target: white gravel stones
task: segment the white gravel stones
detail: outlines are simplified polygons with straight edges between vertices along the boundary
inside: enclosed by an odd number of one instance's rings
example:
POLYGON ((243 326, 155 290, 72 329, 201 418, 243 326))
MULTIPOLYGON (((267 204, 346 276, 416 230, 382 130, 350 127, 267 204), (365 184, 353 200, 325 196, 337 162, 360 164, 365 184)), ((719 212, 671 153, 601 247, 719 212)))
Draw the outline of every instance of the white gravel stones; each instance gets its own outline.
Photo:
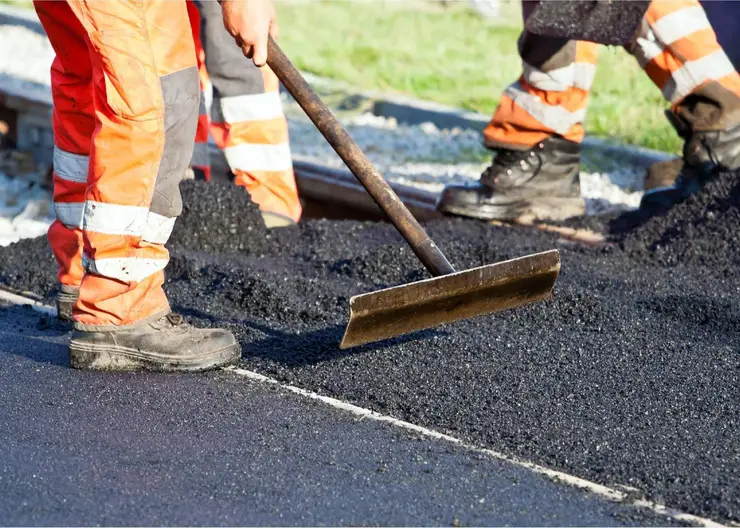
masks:
POLYGON ((581 172, 580 178, 581 188, 581 193, 586 203, 586 215, 596 215, 616 211, 635 209, 639 207, 643 191, 632 191, 626 186, 619 183, 631 180, 635 171, 625 171, 621 173, 615 170, 613 173, 581 172))
POLYGON ((50 67, 54 57, 54 53, 45 36, 23 26, 0 24, 0 91, 11 95, 23 97, 33 101, 51 104, 50 83, 50 67))
MULTIPOLYGON (((490 161, 491 155, 481 144, 480 132, 468 129, 441 130, 430 122, 414 126, 398 124, 395 119, 366 114, 339 116, 341 122, 368 157, 390 181, 438 193, 448 183, 476 180, 490 161)), ((582 170, 581 175, 582 194, 586 200, 586 212, 590 215, 606 213, 611 211, 633 209, 639 206, 644 173, 629 165, 613 165, 607 172, 582 170)), ((292 151, 294 156, 334 167, 344 167, 343 163, 292 100, 286 99, 284 103, 290 126, 292 151)))

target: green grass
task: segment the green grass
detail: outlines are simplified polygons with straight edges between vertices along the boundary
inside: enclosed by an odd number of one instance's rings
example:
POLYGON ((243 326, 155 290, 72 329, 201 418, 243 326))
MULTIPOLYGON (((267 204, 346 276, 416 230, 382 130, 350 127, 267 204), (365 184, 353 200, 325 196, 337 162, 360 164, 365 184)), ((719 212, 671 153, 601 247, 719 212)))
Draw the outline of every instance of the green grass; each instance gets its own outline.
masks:
POLYGON ((0 4, 9 5, 16 7, 32 9, 33 5, 31 0, 0 0, 0 4))
MULTIPOLYGON (((459 2, 447 7, 417 0, 354 2, 336 1, 277 2, 281 32, 281 44, 299 68, 315 74, 343 81, 362 89, 396 92, 449 105, 487 113, 492 112, 503 89, 519 75, 520 65, 516 44, 521 27, 518 3, 504 5, 507 23, 492 23, 483 19, 459 2)), ((601 54, 586 124, 587 134, 677 153, 681 143, 662 115, 666 105, 660 93, 630 56, 621 49, 603 48, 601 54)))

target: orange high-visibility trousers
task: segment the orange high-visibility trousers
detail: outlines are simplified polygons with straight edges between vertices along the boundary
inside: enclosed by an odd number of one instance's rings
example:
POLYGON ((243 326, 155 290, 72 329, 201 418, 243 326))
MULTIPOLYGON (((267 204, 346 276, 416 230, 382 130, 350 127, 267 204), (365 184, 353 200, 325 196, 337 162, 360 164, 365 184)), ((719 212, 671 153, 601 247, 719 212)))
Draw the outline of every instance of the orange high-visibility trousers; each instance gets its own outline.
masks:
MULTIPOLYGON (((719 130, 740 122, 740 77, 720 45, 703 9, 697 0, 653 0, 645 16, 637 38, 627 49, 661 91, 675 113, 682 117, 693 130, 719 130)), ((598 44, 540 36, 524 31, 519 40, 519 50, 523 65, 523 72, 519 79, 505 90, 491 121, 484 131, 484 144, 491 148, 527 148, 555 133, 572 141, 581 142, 584 136, 583 122, 596 67, 598 44)), ((536 3, 524 1, 523 14, 525 20, 536 3)))
POLYGON ((222 151, 233 174, 235 183, 246 188, 252 199, 262 211, 278 215, 296 222, 301 218, 302 209, 297 190, 289 144, 288 127, 280 99, 278 79, 269 67, 257 68, 250 60, 245 58, 223 26, 221 10, 216 2, 188 0, 188 9, 198 60, 202 88, 212 85, 213 95, 210 117, 207 113, 204 94, 202 96, 192 166, 202 172, 206 179, 210 178, 211 169, 208 153, 209 133, 222 151))
POLYGON ((199 102, 198 72, 185 3, 166 0, 106 1, 84 0, 37 0, 33 3, 56 54, 52 69, 52 90, 54 102, 54 205, 57 219, 49 230, 49 241, 59 265, 60 283, 80 287, 80 297, 74 308, 75 320, 88 329, 125 325, 168 313, 169 305, 162 286, 169 255, 164 247, 182 207, 178 186, 192 156, 199 102))

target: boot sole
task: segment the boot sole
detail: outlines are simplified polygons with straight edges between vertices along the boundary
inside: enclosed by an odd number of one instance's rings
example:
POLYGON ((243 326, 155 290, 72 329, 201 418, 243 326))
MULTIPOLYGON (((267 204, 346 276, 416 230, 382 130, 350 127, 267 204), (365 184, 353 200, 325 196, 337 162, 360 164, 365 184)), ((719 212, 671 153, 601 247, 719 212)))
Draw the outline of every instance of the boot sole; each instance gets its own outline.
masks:
POLYGON ((440 204, 438 210, 446 214, 466 217, 483 220, 496 220, 510 222, 540 220, 560 221, 575 216, 582 216, 585 212, 585 200, 580 197, 576 198, 570 197, 568 198, 544 198, 532 201, 524 205, 509 204, 477 206, 467 206, 448 204, 440 204))
POLYGON ((69 345, 69 356, 71 368, 88 370, 113 371, 145 370, 159 372, 201 372, 237 364, 242 356, 239 345, 235 343, 217 351, 185 358, 152 353, 145 353, 135 349, 113 345, 90 344, 72 341, 69 345))

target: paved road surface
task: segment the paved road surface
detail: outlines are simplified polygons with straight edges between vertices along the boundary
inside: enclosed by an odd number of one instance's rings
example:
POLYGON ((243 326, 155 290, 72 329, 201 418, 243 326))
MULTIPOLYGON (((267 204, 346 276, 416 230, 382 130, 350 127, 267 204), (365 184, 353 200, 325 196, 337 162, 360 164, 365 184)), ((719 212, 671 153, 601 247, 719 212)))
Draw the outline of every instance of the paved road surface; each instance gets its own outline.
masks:
POLYGON ((0 521, 5 525, 326 525, 368 524, 419 525, 622 525, 671 524, 669 520, 596 498, 581 491, 546 480, 529 471, 444 442, 420 438, 387 425, 365 420, 272 386, 257 383, 227 372, 189 376, 141 374, 106 374, 75 371, 66 367, 65 330, 26 307, 0 308, 0 385, 3 389, 0 422, 0 521))

